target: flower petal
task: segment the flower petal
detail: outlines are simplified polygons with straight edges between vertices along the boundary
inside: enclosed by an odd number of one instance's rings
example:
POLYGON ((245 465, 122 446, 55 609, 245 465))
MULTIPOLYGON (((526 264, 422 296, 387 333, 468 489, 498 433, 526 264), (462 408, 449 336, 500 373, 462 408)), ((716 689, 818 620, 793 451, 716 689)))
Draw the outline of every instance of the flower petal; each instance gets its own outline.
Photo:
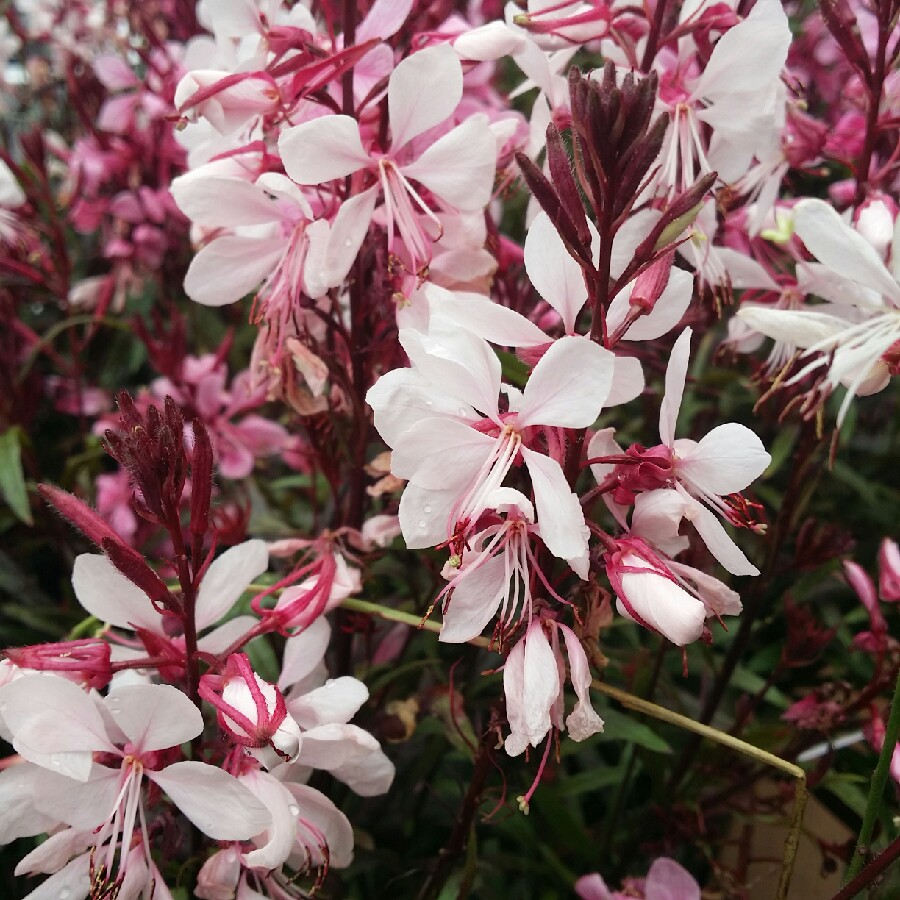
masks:
POLYGON ((370 158, 362 146, 358 123, 353 118, 343 115, 327 115, 283 130, 279 138, 278 146, 287 175, 300 185, 314 185, 344 177, 370 165, 370 158))
POLYGON ((555 342, 537 363, 527 382, 518 414, 518 422, 521 427, 534 424, 573 428, 583 428, 592 425, 599 414, 607 398, 612 381, 615 356, 586 337, 566 336, 555 342))
POLYGON ((186 817, 205 834, 216 840, 246 840, 258 834, 269 826, 272 819, 268 809, 245 787, 236 778, 216 767, 195 761, 186 761, 173 764, 160 771, 146 771, 146 775, 163 789, 186 817))
POLYGON ((771 460, 771 456, 765 450, 758 436, 745 426, 735 423, 728 423, 715 427, 686 453, 682 454, 676 450, 675 468, 677 477, 689 486, 693 486, 703 494, 725 495, 741 491, 764 472, 771 460))
POLYGON ((182 691, 170 685, 160 684, 127 685, 113 689, 104 701, 116 724, 141 753, 169 748, 186 742, 197 736, 203 729, 203 720, 200 711, 182 691))
POLYGON ((673 443, 678 414, 682 400, 690 354, 690 342, 692 330, 689 326, 680 335, 672 349, 665 377, 665 394, 661 405, 659 429, 662 443, 671 447, 673 443))
POLYGON ((213 240, 199 251, 190 264, 184 283, 185 292, 196 302, 213 307, 223 306, 237 301, 258 287, 262 281, 272 273, 284 254, 285 246, 282 242, 263 238, 251 238, 235 235, 224 235, 213 240))
POLYGON ((250 540, 227 550, 212 562, 201 582, 196 601, 196 616, 198 629, 204 628, 216 622, 229 611, 251 583, 268 568, 268 553, 265 542, 260 540, 250 540))
POLYGON ((509 576, 506 570, 506 560, 502 554, 485 561, 470 573, 462 573, 457 579, 445 613, 439 639, 441 642, 462 643, 472 639, 480 634, 499 608, 509 581, 509 576))
POLYGON ((129 628, 138 626, 156 633, 161 631, 161 618, 144 592, 117 570, 106 556, 99 554, 81 554, 76 558, 73 570, 72 583, 77 598, 84 609, 95 617, 116 627, 129 628))
POLYGON ((438 44, 415 53, 400 62, 390 76, 388 88, 388 103, 391 132, 391 149, 394 154, 413 138, 448 119, 462 98, 463 76, 459 59, 448 44, 438 44))
POLYGON ((839 274, 867 287, 873 288, 891 299, 896 304, 900 304, 900 287, 884 265, 874 248, 855 230, 845 223, 830 205, 818 199, 808 199, 798 203, 794 210, 794 225, 795 231, 812 255, 825 265, 839 274))

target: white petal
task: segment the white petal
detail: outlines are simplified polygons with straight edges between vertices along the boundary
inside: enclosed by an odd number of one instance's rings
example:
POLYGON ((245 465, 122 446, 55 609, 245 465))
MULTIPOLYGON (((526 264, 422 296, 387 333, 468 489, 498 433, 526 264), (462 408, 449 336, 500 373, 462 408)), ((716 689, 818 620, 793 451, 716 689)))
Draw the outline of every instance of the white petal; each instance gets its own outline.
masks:
POLYGON ((327 288, 339 285, 347 275, 357 255, 371 223, 378 192, 374 188, 350 198, 342 203, 330 231, 324 281, 327 288))
POLYGON ((615 355, 612 382, 604 407, 609 408, 629 402, 639 396, 643 391, 645 384, 641 363, 634 357, 615 355))
POLYGON ((184 283, 185 292, 195 301, 203 305, 216 307, 236 302, 259 286, 261 282, 273 272, 284 254, 285 247, 284 243, 262 238, 250 238, 234 235, 224 235, 213 240, 199 251, 190 264, 184 283))
POLYGON ((460 62, 450 46, 446 44, 439 44, 412 54, 397 65, 390 77, 388 88, 388 101, 392 153, 397 151, 413 138, 449 118, 462 98, 463 78, 460 62))
POLYGON ((800 237, 812 255, 835 272, 860 284, 875 289, 900 305, 900 287, 886 268, 873 247, 859 234, 844 222, 838 214, 829 204, 817 199, 809 199, 799 202, 794 209, 794 225, 796 234, 800 237))
MULTIPOLYGON (((622 587, 633 608, 645 621, 677 646, 683 646, 700 638, 705 622, 705 608, 703 604, 678 585, 659 575, 648 571, 648 573, 626 573, 621 576, 622 587)), ((617 606, 622 615, 627 615, 624 605, 617 599, 617 606)))
POLYGON ((26 896, 23 900, 59 900, 64 897, 68 900, 84 900, 88 895, 91 885, 89 873, 90 861, 90 854, 84 853, 74 859, 58 872, 51 876, 26 896))
POLYGON ((541 297, 560 314, 567 334, 574 333, 576 317, 586 302, 588 294, 581 267, 566 249, 557 230, 546 213, 542 211, 535 218, 528 230, 524 246, 524 262, 529 279, 541 297))
POLYGON ((829 314, 816 312, 812 310, 781 310, 752 305, 745 305, 738 310, 737 317, 751 328, 769 337, 792 344, 800 348, 806 348, 831 338, 848 328, 850 324, 847 320, 829 314))
POLYGON ((505 559, 502 554, 480 564, 476 570, 459 577, 452 594, 444 617, 439 641, 452 643, 463 643, 479 635, 500 607, 508 582, 505 559))
POLYGON ((216 622, 230 610, 252 582, 268 568, 268 553, 265 542, 260 540, 250 540, 230 548, 212 562, 201 582, 197 597, 196 609, 197 627, 201 629, 216 622))
POLYGON ((198 650, 215 655, 220 655, 240 638, 250 632, 259 621, 255 617, 246 615, 236 617, 215 628, 198 640, 198 650))
POLYGON ((170 748, 186 742, 197 736, 203 729, 203 719, 199 710, 182 691, 170 685, 158 684, 121 686, 111 691, 104 703, 118 726, 140 752, 145 752, 170 748))
POLYGON ((284 785, 296 800, 300 810, 299 837, 303 838, 304 823, 308 823, 315 828, 318 833, 324 836, 329 853, 328 861, 330 866, 345 868, 352 862, 354 838, 352 827, 344 814, 326 797, 318 791, 306 785, 289 782, 284 785))
POLYGON ((305 732, 298 764, 327 770, 361 796, 374 796, 385 792, 393 781, 394 767, 382 751, 378 742, 372 735, 357 726, 341 724, 327 724, 305 732))
POLYGON ((398 477, 404 478, 421 487, 432 490, 445 490, 456 489, 461 492, 471 485, 481 468, 489 458, 498 440, 455 420, 431 418, 423 421, 408 432, 401 448, 395 449, 392 454, 392 472, 398 477))
POLYGON ((35 804, 38 809, 79 830, 91 832, 109 819, 122 785, 122 773, 120 769, 94 764, 91 769, 89 779, 83 783, 53 772, 45 772, 44 777, 35 787, 35 804))
POLYGON ((76 558, 73 570, 72 583, 77 598, 84 609, 95 617, 116 627, 131 628, 135 625, 157 633, 161 631, 161 618, 144 592, 115 568, 106 556, 98 554, 81 554, 76 558))
POLYGON ((268 809, 245 787, 233 776, 213 766, 193 760, 173 764, 158 772, 146 771, 146 775, 163 789, 186 817, 205 834, 216 840, 244 840, 253 837, 268 827, 271 819, 268 809))
POLYGON ((328 680, 324 685, 297 698, 288 700, 287 707, 290 714, 303 729, 310 729, 321 725, 334 723, 343 724, 349 721, 369 697, 367 686, 351 675, 328 680))
POLYGON ((709 550, 725 569, 735 575, 759 575, 758 571, 731 538, 717 517, 697 500, 686 507, 686 517, 696 529, 709 550))
POLYGON ((399 510, 399 517, 403 538, 408 549, 421 549, 441 543, 449 537, 448 528, 453 510, 460 500, 459 490, 453 488, 446 490, 432 490, 421 488, 414 484, 408 484, 401 498, 399 510))
POLYGON ((689 451, 683 455, 677 453, 676 464, 676 476, 699 488, 702 493, 709 494, 725 495, 741 491, 764 472, 771 460, 758 436, 745 426, 734 423, 728 423, 716 427, 689 451))
POLYGON ((0 846, 22 837, 30 837, 50 830, 60 821, 58 817, 44 814, 35 808, 33 798, 35 787, 47 773, 43 768, 27 762, 20 762, 0 771, 0 807, 3 811, 0 821, 0 846))
POLYGON ((589 532, 585 522, 583 510, 577 496, 572 492, 558 463, 550 458, 523 447, 521 451, 532 481, 541 539, 550 551, 556 556, 563 559, 578 559, 586 552, 589 532))
POLYGON ((80 781, 86 780, 90 772, 93 751, 116 752, 110 742, 100 713, 91 697, 74 683, 52 675, 26 675, 0 688, 0 713, 13 736, 13 746, 26 760, 80 781))
POLYGON ((791 39, 787 18, 779 0, 759 0, 746 20, 730 29, 717 41, 705 70, 693 92, 693 96, 711 98, 724 97, 735 92, 751 92, 763 90, 777 80, 785 63, 791 39), (760 53, 758 48, 765 48, 765 53, 760 53))
POLYGON ((285 644, 282 667, 277 686, 283 691, 312 672, 322 659, 327 649, 331 634, 330 626, 325 618, 320 617, 301 633, 288 639, 285 644))
POLYGON ((294 849, 297 833, 297 822, 292 807, 296 809, 293 795, 286 786, 273 777, 264 773, 256 772, 240 779, 241 783, 260 801, 265 805, 271 817, 271 822, 263 833, 257 836, 254 842, 257 848, 243 854, 242 860, 245 866, 267 871, 276 868, 286 861, 294 849))
MULTIPOLYGON (((559 696, 561 689, 559 670, 556 658, 539 622, 535 620, 529 628, 524 638, 513 648, 504 667, 504 690, 507 700, 507 713, 511 731, 526 740, 529 745, 537 747, 551 727, 550 710, 559 696)), ((510 742, 507 738, 506 749, 510 753, 510 742)))
POLYGON ((592 425, 605 403, 612 381, 615 356, 586 337, 567 336, 557 340, 541 358, 532 372, 526 385, 518 416, 519 426, 537 424, 573 428, 583 428, 592 425))
POLYGON ((564 637, 568 657, 571 682, 578 698, 577 704, 566 720, 566 725, 573 740, 582 741, 596 733, 603 731, 604 724, 591 705, 590 694, 591 676, 588 662, 584 649, 570 628, 560 625, 559 629, 564 637))
POLYGON ((422 183, 437 197, 457 210, 469 212, 482 210, 491 199, 496 166, 496 143, 485 115, 479 113, 471 116, 463 123, 444 135, 433 144, 414 162, 402 168, 403 174, 422 183))
MULTIPOLYGON (((651 340, 666 334, 680 322, 689 305, 693 295, 694 279, 690 273, 673 267, 670 273, 668 284, 648 314, 636 320, 625 333, 623 339, 631 341, 651 340)), ((616 296, 610 306, 608 314, 607 325, 610 331, 614 330, 625 318, 629 310, 629 302, 634 283, 632 282, 616 296)))
POLYGON ((665 394, 661 405, 659 430, 662 443, 671 447, 673 443, 678 414, 682 400, 690 354, 690 341, 692 329, 687 327, 676 341, 671 353, 665 377, 665 394))
POLYGON ((371 159, 362 146, 358 123, 350 117, 343 115, 327 115, 283 130, 277 143, 287 175, 300 185, 315 185, 349 175, 369 165, 371 159))
POLYGON ((213 227, 265 224, 281 219, 278 206, 260 187, 245 180, 210 176, 198 169, 173 179, 170 189, 177 205, 185 215, 198 225, 213 227))

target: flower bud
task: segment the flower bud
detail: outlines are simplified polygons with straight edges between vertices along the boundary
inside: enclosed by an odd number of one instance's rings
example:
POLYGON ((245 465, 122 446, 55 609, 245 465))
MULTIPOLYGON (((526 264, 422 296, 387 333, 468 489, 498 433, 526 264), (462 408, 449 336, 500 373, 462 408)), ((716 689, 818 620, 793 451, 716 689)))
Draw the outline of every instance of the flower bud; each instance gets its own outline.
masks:
POLYGON ((107 685, 111 678, 110 645, 99 639, 84 639, 73 641, 41 644, 9 649, 5 653, 12 663, 24 669, 53 672, 67 679, 91 688, 99 689, 107 685))
POLYGON ((637 538, 627 538, 617 542, 619 548, 606 557, 606 568, 610 582, 617 596, 617 607, 620 613, 640 624, 661 634, 677 646, 683 646, 698 639, 703 631, 706 615, 705 605, 679 584, 677 578, 658 555, 643 541, 637 538))
POLYGON ((199 694, 216 708, 219 725, 237 744, 254 749, 270 746, 282 760, 293 761, 299 756, 301 737, 299 725, 287 712, 283 695, 275 686, 263 680, 252 669, 246 654, 239 653, 229 656, 224 675, 205 674, 200 680, 199 694))

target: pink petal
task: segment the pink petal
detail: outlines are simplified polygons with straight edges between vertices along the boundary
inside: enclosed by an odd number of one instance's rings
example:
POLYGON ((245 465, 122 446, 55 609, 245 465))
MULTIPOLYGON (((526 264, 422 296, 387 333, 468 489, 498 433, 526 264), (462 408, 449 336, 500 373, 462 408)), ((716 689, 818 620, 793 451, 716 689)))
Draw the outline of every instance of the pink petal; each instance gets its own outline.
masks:
POLYGON ((365 17, 356 30, 355 42, 358 46, 373 38, 385 39, 394 35, 404 23, 412 7, 413 0, 375 0, 365 17))
POLYGON ((26 896, 23 900, 59 900, 64 897, 68 900, 84 900, 89 894, 91 887, 91 880, 89 875, 90 861, 90 854, 83 853, 71 861, 62 869, 48 878, 26 896))
POLYGON ((358 123, 347 115, 327 115, 281 131, 278 145, 285 170, 294 181, 302 185, 314 185, 344 177, 370 165, 370 158, 362 146, 358 123))
POLYGON ((160 616, 154 609, 145 593, 116 569, 106 556, 98 554, 81 554, 76 558, 73 570, 72 583, 77 598, 84 609, 95 617, 116 627, 130 628, 136 625, 159 634, 162 628, 160 616))
POLYGON ((170 685, 158 684, 136 684, 113 688, 105 702, 116 724, 140 752, 155 751, 177 746, 194 738, 203 730, 203 720, 199 710, 182 691, 170 685))
POLYGON ((692 330, 689 326, 680 335, 672 349, 665 377, 665 394, 661 405, 659 430, 662 443, 671 447, 673 443, 678 414, 682 400, 690 354, 690 342, 692 330))
POLYGON ((257 835, 270 825, 271 819, 268 809, 245 787, 236 778, 213 766, 193 761, 174 763, 160 772, 146 771, 146 775, 163 789, 186 817, 205 834, 216 840, 245 840, 257 835))
POLYGON ((612 380, 615 356, 586 337, 567 336, 556 341, 542 357, 533 370, 526 385, 518 415, 518 422, 521 427, 536 424, 573 428, 583 428, 592 425, 599 414, 608 395, 612 380))
POLYGON ((449 118, 462 98, 463 80, 461 65, 455 53, 447 44, 439 44, 414 53, 399 63, 390 77, 388 88, 389 119, 391 128, 391 152, 395 153, 412 139, 449 118))
POLYGON ((204 305, 216 307, 232 303, 242 298, 259 286, 262 281, 273 272, 284 253, 286 245, 280 240, 261 238, 250 238, 234 235, 224 235, 213 240, 199 251, 190 264, 184 283, 185 292, 195 301, 204 305))
MULTIPOLYGON (((630 604, 642 619, 677 646, 683 646, 698 639, 704 627, 706 612, 704 604, 678 585, 664 577, 648 570, 648 574, 638 573, 625 573, 621 575, 621 584, 630 604)), ((626 556, 624 562, 642 569, 641 561, 633 556, 626 556)), ((629 616, 621 600, 617 600, 617 608, 621 614, 629 616)))
POLYGON ((570 678, 578 700, 576 706, 566 719, 566 726, 573 740, 582 741, 596 733, 603 731, 604 725, 603 721, 592 708, 590 697, 591 674, 585 651, 572 630, 566 626, 560 624, 559 629, 563 636, 565 642, 569 664, 570 678))
POLYGON ((265 542, 260 540, 250 540, 227 550, 213 561, 203 578, 197 595, 196 610, 197 626, 201 629, 216 622, 230 610, 252 582, 268 568, 268 553, 265 542))
POLYGON ((701 896, 700 888, 697 882, 685 869, 672 859, 665 857, 660 857, 654 861, 649 870, 645 884, 644 891, 646 900, 700 900, 701 896))
POLYGON ((614 896, 610 892, 603 879, 599 874, 596 873, 583 876, 577 880, 574 887, 576 893, 581 900, 614 900, 614 896))

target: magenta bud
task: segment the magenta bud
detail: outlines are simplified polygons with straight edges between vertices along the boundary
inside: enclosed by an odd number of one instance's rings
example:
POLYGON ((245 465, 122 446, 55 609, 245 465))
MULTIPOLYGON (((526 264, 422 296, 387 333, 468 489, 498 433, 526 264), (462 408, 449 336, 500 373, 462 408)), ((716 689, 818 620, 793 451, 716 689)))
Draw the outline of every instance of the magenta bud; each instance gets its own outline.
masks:
POLYGON ((38 489, 44 499, 75 527, 99 547, 103 548, 104 540, 125 546, 123 540, 102 517, 86 503, 70 493, 50 484, 39 484, 38 489))
POLYGON ((199 695, 215 707, 220 728, 237 744, 249 748, 272 747, 281 759, 292 761, 298 757, 301 739, 299 725, 287 712, 284 697, 277 687, 263 680, 253 671, 247 656, 241 652, 229 656, 223 675, 207 673, 200 680, 199 695))
POLYGON ((32 670, 53 672, 72 681, 98 690, 108 684, 111 678, 110 645, 100 639, 82 639, 72 641, 40 644, 8 649, 5 654, 16 666, 32 670))

